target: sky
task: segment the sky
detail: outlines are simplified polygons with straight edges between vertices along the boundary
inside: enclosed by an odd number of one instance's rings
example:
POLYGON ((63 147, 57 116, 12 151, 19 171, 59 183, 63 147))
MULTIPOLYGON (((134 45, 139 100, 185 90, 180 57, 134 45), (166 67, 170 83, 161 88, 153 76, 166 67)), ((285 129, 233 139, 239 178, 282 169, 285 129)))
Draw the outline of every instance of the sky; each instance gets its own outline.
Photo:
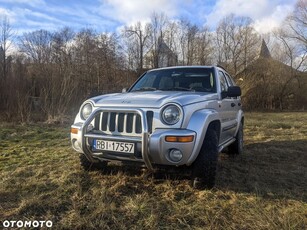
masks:
POLYGON ((83 28, 92 28, 99 32, 116 32, 125 25, 132 25, 138 21, 145 22, 149 21, 153 12, 160 13, 165 13, 169 18, 174 20, 187 19, 191 22, 199 26, 206 25, 213 31, 221 18, 231 14, 251 17, 254 22, 255 29, 260 33, 265 33, 269 32, 274 28, 280 26, 285 17, 293 10, 295 4, 295 0, 198 0, 0 0, 0 18, 7 17, 13 30, 18 34, 43 29, 51 31, 55 31, 67 26, 72 28, 77 31, 83 28))

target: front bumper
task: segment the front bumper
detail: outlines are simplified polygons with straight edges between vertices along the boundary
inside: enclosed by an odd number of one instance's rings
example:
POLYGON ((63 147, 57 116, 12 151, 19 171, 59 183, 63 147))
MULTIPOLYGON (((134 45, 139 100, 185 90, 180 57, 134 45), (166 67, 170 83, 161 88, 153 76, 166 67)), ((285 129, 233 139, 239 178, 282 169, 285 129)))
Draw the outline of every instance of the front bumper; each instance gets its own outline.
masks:
POLYGON ((103 111, 114 112, 133 112, 139 114, 141 118, 142 128, 142 133, 137 136, 132 136, 112 135, 100 133, 98 134, 91 131, 91 124, 97 113, 101 112, 101 110, 97 110, 83 123, 75 123, 70 127, 75 131, 71 133, 71 142, 73 147, 77 152, 85 154, 89 161, 96 162, 100 159, 110 161, 114 160, 121 161, 134 161, 144 163, 149 170, 153 170, 153 164, 162 165, 171 165, 178 166, 187 164, 188 160, 192 154, 196 138, 196 133, 193 131, 185 129, 157 129, 150 133, 149 132, 145 113, 141 110, 135 109, 128 109, 122 110, 111 108, 113 109, 105 109, 104 107, 103 111), (115 141, 126 141, 136 143, 136 150, 135 154, 129 154, 112 152, 94 151, 92 149, 92 139, 110 140, 115 141), (189 142, 167 142, 165 139, 166 136, 193 136, 193 140, 189 142), (182 159, 177 162, 172 161, 169 155, 172 149, 179 150, 182 154, 182 159))

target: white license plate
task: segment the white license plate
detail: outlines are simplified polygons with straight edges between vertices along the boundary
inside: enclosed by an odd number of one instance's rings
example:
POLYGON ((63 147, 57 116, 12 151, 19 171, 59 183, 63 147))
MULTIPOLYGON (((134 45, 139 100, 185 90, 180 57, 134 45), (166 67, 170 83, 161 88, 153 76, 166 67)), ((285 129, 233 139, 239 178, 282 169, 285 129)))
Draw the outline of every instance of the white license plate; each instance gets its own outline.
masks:
POLYGON ((117 152, 130 153, 134 153, 135 144, 134 143, 122 142, 115 141, 97 140, 95 139, 93 142, 93 146, 95 150, 100 150, 117 152))

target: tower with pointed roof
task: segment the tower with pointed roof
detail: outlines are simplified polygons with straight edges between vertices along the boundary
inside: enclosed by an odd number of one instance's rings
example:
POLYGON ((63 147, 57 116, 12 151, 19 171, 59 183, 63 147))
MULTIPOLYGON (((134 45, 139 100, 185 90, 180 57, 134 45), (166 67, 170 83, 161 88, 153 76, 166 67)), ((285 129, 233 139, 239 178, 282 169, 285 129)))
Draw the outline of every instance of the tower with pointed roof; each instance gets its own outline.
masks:
POLYGON ((306 75, 307 73, 296 69, 277 60, 272 57, 267 45, 263 38, 262 43, 260 48, 258 57, 253 61, 247 65, 245 69, 237 74, 237 78, 242 89, 242 98, 245 105, 251 109, 266 109, 271 110, 275 109, 296 108, 301 108, 298 102, 307 100, 301 97, 302 93, 296 93, 296 91, 303 92, 300 85, 307 81, 306 75))
POLYGON ((153 45, 152 47, 144 56, 144 63, 143 68, 146 69, 165 67, 169 66, 173 66, 177 64, 178 60, 176 53, 171 50, 167 44, 163 41, 162 37, 159 37, 158 40, 157 50, 153 45), (155 63, 155 58, 157 58, 157 63, 155 64, 159 66, 155 66, 154 61, 155 63))
POLYGON ((259 57, 266 58, 272 58, 270 52, 264 39, 262 39, 262 42, 260 50, 259 57))

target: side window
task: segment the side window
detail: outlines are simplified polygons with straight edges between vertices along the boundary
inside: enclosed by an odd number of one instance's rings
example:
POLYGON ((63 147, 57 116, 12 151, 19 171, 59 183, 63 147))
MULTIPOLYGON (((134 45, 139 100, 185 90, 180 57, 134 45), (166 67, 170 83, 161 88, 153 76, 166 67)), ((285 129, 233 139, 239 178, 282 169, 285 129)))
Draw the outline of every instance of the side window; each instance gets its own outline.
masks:
POLYGON ((223 72, 221 71, 219 71, 219 77, 221 89, 222 92, 227 92, 228 88, 228 86, 226 78, 223 72))
POLYGON ((234 86, 235 84, 233 80, 230 76, 229 74, 225 73, 225 75, 227 79, 228 85, 230 86, 234 86))

